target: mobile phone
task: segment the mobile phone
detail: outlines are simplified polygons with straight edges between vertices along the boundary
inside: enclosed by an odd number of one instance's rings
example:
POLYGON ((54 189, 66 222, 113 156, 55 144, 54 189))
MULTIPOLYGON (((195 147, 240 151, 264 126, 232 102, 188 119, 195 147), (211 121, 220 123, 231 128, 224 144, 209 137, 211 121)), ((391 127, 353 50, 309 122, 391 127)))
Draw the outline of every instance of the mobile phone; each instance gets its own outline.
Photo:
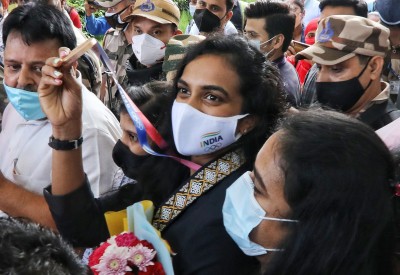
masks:
POLYGON ((72 63, 79 59, 84 53, 90 49, 97 43, 96 39, 92 38, 89 39, 86 40, 86 41, 79 45, 69 53, 66 57, 62 58, 63 63, 66 64, 72 63))
POLYGON ((297 53, 309 47, 311 45, 309 45, 305 43, 299 42, 301 41, 292 40, 293 46, 296 52, 297 53))

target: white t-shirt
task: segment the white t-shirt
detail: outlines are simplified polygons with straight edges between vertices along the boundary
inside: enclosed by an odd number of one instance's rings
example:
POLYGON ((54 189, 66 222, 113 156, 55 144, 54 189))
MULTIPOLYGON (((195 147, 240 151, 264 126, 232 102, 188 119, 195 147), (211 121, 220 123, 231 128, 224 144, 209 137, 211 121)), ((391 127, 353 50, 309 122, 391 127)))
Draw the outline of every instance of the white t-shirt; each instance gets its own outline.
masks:
MULTIPOLYGON (((48 144, 49 138, 52 134, 52 128, 49 120, 38 120, 26 121, 16 110, 11 104, 8 104, 3 115, 3 128, 0 134, 0 170, 7 179, 28 190, 42 195, 43 189, 51 183, 52 151, 48 144)), ((94 196, 97 197, 108 191, 112 188, 113 177, 117 169, 112 158, 112 151, 115 144, 122 134, 118 121, 115 117, 99 99, 82 85, 83 105, 83 112, 82 116, 83 128, 82 132, 83 136, 82 153, 84 170, 87 174, 94 196)))

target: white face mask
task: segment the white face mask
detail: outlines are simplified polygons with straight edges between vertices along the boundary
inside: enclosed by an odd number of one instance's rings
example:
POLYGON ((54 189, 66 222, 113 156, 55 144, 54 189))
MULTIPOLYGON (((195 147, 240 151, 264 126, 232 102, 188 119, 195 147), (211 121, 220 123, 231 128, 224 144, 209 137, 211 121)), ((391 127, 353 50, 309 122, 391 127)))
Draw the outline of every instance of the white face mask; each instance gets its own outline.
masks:
POLYGON ((189 5, 189 12, 192 17, 193 17, 194 13, 196 9, 196 5, 190 4, 189 5))
POLYGON ((105 17, 110 17, 116 14, 114 11, 114 13, 106 12, 104 14, 105 17))
MULTIPOLYGON (((110 18, 117 14, 118 13, 113 13, 105 12, 104 17, 108 18, 106 17, 110 18)), ((122 21, 120 15, 121 14, 118 14, 118 18, 117 19, 119 24, 124 24, 127 22, 122 21)))
POLYGON ((232 144, 241 137, 239 135, 235 135, 238 120, 248 115, 247 114, 228 117, 218 117, 205 114, 192 107, 188 104, 175 101, 172 108, 172 122, 174 141, 177 149, 180 154, 187 156, 210 154, 232 144))
POLYGON ((280 222, 299 222, 295 220, 266 217, 267 214, 254 197, 254 185, 250 177, 249 172, 246 172, 231 185, 226 191, 226 195, 222 211, 223 213, 223 220, 225 228, 228 233, 235 242, 244 253, 249 256, 257 256, 265 254, 269 252, 278 251, 283 251, 282 249, 272 248, 266 248, 250 240, 249 235, 252 230, 260 224, 262 220, 270 220, 280 222))
POLYGON ((150 66, 156 64, 160 60, 164 58, 165 54, 166 45, 160 40, 149 35, 145 33, 144 34, 133 36, 132 41, 132 46, 133 52, 140 63, 146 66, 150 66))
MULTIPOLYGON (((249 44, 253 46, 259 50, 261 51, 261 47, 262 47, 266 44, 267 44, 275 38, 278 36, 275 36, 270 39, 261 43, 259 40, 255 39, 250 39, 248 40, 249 44)), ((268 58, 272 55, 270 54, 276 49, 272 48, 272 49, 264 55, 268 58)))

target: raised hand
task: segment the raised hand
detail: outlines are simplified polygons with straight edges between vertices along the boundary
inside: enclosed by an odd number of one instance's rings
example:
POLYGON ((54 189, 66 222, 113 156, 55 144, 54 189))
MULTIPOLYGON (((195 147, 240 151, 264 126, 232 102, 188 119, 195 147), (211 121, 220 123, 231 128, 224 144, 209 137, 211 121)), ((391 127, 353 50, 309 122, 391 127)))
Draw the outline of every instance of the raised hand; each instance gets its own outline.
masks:
POLYGON ((292 41, 289 46, 287 51, 286 52, 286 56, 292 56, 296 55, 295 45, 294 45, 293 41, 292 41))
POLYGON ((43 110, 53 127, 53 135, 55 131, 61 131, 60 138, 76 138, 77 135, 80 135, 82 110, 82 93, 81 86, 76 78, 76 70, 73 65, 62 61, 62 58, 68 55, 70 51, 68 48, 59 48, 59 57, 53 57, 46 60, 45 66, 42 67, 42 77, 38 89, 40 102, 43 110))
POLYGON ((87 1, 85 1, 84 5, 86 16, 90 17, 91 15, 97 11, 97 8, 92 4, 87 1))

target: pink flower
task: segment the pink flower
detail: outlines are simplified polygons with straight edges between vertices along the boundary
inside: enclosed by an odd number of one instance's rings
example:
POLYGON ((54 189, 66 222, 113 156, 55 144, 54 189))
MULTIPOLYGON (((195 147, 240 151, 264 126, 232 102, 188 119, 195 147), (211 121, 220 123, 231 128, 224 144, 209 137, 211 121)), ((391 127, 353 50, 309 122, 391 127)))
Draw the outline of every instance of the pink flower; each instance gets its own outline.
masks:
POLYGON ((155 259, 156 252, 152 244, 145 240, 140 240, 131 232, 124 232, 116 236, 113 236, 99 246, 89 258, 89 265, 94 274, 95 275, 121 275, 134 274, 143 275, 147 274, 156 275, 165 275, 162 265, 155 259))
POLYGON ((98 248, 94 250, 92 254, 90 255, 88 264, 95 275, 98 275, 98 272, 93 267, 98 264, 99 264, 101 256, 105 253, 104 252, 110 244, 106 242, 103 242, 98 248))
POLYGON ((155 264, 151 261, 154 257, 156 253, 157 252, 152 249, 150 249, 144 246, 140 243, 134 247, 130 249, 130 255, 128 261, 132 263, 139 268, 140 272, 141 271, 147 272, 146 266, 153 265, 155 264))
POLYGON ((160 262, 155 262, 153 266, 148 266, 147 268, 147 272, 145 272, 139 271, 138 275, 144 275, 148 274, 155 275, 166 275, 166 274, 160 262))
POLYGON ((132 270, 127 264, 128 259, 130 255, 128 247, 120 247, 113 245, 107 246, 107 248, 101 258, 99 264, 92 267, 99 272, 98 275, 125 275, 125 272, 132 270))

